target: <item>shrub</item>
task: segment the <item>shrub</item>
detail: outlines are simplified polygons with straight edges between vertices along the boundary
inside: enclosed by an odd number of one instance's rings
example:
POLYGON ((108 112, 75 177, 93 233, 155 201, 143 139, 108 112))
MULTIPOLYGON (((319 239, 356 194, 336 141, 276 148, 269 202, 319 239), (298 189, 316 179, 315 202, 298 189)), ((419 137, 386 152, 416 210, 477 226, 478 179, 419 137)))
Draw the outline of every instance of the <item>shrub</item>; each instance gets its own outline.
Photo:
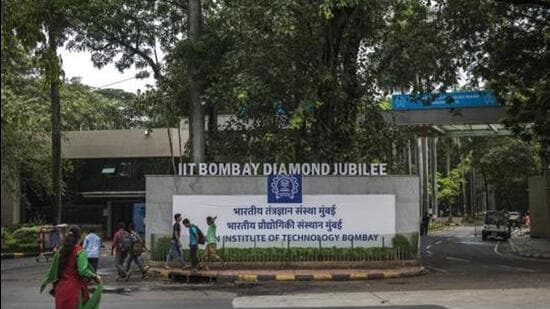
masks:
POLYGON ((170 247, 171 237, 163 237, 156 239, 156 241, 152 244, 154 248, 151 248, 151 258, 154 260, 164 260, 168 251, 170 247))
POLYGON ((407 250, 411 247, 410 244, 409 240, 403 235, 399 234, 396 234, 392 240, 392 244, 394 248, 398 248, 407 250))
POLYGON ((34 226, 30 227, 22 227, 14 231, 11 236, 18 242, 22 244, 31 244, 36 243, 36 245, 39 241, 39 236, 40 226, 34 226))

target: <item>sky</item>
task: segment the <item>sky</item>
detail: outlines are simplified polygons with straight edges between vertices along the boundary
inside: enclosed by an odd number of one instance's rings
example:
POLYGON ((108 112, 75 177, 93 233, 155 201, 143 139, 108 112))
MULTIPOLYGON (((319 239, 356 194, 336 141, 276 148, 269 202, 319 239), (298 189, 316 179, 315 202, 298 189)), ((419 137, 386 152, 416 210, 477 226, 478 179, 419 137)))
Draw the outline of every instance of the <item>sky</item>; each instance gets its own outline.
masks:
POLYGON ((144 92, 147 84, 154 85, 155 81, 152 75, 146 79, 138 79, 134 78, 137 71, 134 67, 126 70, 122 73, 118 71, 114 64, 110 64, 100 69, 94 67, 91 58, 90 52, 74 52, 63 49, 60 53, 63 63, 63 69, 65 73, 65 78, 69 80, 74 77, 81 77, 83 84, 98 88, 107 88, 122 89, 128 92, 135 93, 140 89, 144 92))

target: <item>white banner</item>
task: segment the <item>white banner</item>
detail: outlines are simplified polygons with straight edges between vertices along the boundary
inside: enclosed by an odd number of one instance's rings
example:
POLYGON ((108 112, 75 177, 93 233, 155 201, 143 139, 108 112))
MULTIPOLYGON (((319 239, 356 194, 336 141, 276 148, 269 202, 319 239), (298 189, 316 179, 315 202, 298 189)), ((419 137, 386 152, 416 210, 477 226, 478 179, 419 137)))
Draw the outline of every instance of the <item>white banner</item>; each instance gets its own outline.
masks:
POLYGON ((207 234, 206 216, 217 216, 218 247, 271 247, 280 246, 303 247, 352 247, 370 247, 391 246, 391 238, 395 233, 395 195, 303 195, 303 201, 299 204, 267 204, 266 195, 174 195, 173 200, 173 214, 180 213, 207 234))

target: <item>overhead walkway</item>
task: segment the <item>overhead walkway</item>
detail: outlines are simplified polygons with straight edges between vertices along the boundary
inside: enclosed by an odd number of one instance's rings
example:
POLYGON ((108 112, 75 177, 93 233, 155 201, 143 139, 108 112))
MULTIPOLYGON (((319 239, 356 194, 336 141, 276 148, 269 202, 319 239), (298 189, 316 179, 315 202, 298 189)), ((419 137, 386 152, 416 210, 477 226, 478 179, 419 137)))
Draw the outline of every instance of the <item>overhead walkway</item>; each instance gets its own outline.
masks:
MULTIPOLYGON (((500 136, 511 135, 510 131, 505 128, 502 122, 507 112, 506 108, 500 105, 491 91, 472 91, 468 92, 456 92, 431 95, 393 95, 392 100, 392 110, 382 112, 383 119, 391 125, 399 127, 407 127, 416 132, 415 161, 416 171, 420 179, 421 204, 421 213, 427 212, 439 216, 439 211, 436 190, 429 190, 430 184, 432 188, 437 188, 437 147, 438 139, 442 137, 500 136)), ((411 152, 409 147, 408 155, 409 169, 411 171, 411 152)), ((475 178, 470 181, 475 182, 475 178)))

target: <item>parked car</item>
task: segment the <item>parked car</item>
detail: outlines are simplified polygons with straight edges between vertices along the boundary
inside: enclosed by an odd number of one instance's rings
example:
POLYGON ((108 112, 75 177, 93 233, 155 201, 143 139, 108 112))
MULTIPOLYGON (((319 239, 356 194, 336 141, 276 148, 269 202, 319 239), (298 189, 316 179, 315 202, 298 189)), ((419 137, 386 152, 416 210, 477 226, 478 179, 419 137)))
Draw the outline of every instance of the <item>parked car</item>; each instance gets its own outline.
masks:
POLYGON ((510 233, 507 216, 504 211, 499 211, 494 210, 485 212, 485 217, 484 224, 482 232, 482 239, 486 240, 489 238, 500 238, 506 241, 510 237, 510 233))
POLYGON ((521 227, 521 224, 522 216, 521 212, 515 211, 509 211, 508 214, 508 224, 513 228, 517 228, 521 227))

